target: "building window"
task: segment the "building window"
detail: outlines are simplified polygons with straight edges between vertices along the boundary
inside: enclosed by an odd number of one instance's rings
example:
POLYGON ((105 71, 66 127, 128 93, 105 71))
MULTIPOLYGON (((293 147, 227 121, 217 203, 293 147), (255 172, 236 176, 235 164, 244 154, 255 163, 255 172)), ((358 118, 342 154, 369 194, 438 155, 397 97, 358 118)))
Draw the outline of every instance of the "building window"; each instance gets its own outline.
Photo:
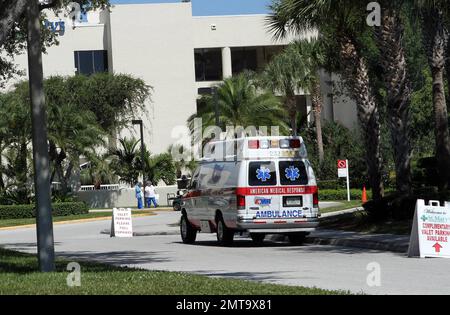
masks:
POLYGON ((108 58, 106 50, 96 50, 92 51, 74 51, 75 68, 77 69, 76 74, 91 75, 100 72, 108 72, 108 58))
POLYGON ((222 80, 222 56, 221 49, 195 49, 195 63, 196 81, 218 81, 222 80))
POLYGON ((232 70, 233 74, 238 74, 246 70, 257 71, 257 48, 233 48, 231 52, 232 54, 232 70))

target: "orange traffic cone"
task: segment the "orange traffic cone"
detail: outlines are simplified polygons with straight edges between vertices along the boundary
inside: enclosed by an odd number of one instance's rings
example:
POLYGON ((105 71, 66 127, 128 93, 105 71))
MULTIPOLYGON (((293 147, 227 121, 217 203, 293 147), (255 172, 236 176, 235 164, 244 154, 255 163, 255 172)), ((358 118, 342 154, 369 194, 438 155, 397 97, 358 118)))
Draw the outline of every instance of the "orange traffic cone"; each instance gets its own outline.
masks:
POLYGON ((367 195, 366 188, 367 187, 363 186, 362 199, 362 203, 366 203, 368 201, 367 199, 367 195))

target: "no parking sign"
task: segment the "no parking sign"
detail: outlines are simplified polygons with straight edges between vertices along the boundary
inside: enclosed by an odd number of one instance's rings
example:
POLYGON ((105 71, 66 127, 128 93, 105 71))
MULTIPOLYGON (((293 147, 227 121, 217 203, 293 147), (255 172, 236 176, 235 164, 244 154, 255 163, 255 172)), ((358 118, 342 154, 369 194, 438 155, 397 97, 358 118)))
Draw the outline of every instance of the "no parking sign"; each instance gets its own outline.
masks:
POLYGON ((338 170, 338 177, 341 178, 343 177, 347 179, 347 200, 350 201, 350 194, 349 175, 349 169, 348 160, 338 160, 337 164, 338 170))
POLYGON ((338 160, 337 167, 338 165, 338 177, 347 177, 348 175, 348 161, 346 160, 338 160))

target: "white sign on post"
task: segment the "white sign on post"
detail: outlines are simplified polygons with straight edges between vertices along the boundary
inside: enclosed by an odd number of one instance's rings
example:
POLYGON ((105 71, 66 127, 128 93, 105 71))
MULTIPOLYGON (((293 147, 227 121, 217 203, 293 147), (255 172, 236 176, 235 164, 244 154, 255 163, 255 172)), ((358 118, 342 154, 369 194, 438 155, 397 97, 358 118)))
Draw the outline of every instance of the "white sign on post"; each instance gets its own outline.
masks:
POLYGON ((350 200, 350 194, 349 175, 349 171, 348 160, 338 160, 337 164, 338 170, 338 176, 339 178, 344 177, 348 180, 346 182, 347 186, 347 198, 349 202, 350 200))
POLYGON ((111 226, 111 230, 110 237, 133 237, 132 219, 131 210, 130 208, 126 209, 122 208, 113 208, 113 214, 111 226))
POLYGON ((428 257, 433 257, 450 258, 450 203, 446 202, 444 206, 440 206, 440 201, 429 201, 428 206, 424 200, 417 200, 413 224, 408 252, 408 257, 419 257, 423 258, 428 257))

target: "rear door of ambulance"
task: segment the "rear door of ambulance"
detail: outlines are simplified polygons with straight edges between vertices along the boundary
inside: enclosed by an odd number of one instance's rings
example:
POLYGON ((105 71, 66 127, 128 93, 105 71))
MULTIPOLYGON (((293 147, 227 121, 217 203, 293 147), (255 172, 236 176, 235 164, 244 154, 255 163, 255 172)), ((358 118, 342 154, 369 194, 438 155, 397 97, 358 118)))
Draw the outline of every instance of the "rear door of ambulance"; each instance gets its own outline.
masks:
POLYGON ((272 221, 276 220, 276 215, 279 211, 281 207, 280 204, 281 198, 276 193, 278 183, 277 168, 276 161, 272 160, 260 161, 249 161, 247 165, 247 172, 246 176, 247 184, 245 201, 248 216, 252 216, 254 219, 254 223, 264 224, 267 223, 275 223, 272 221))
POLYGON ((288 220, 288 222, 301 223, 302 220, 312 215, 315 187, 309 185, 309 181, 306 162, 303 160, 295 159, 277 160, 280 180, 280 192, 282 193, 280 203, 280 208, 282 216, 288 220))

